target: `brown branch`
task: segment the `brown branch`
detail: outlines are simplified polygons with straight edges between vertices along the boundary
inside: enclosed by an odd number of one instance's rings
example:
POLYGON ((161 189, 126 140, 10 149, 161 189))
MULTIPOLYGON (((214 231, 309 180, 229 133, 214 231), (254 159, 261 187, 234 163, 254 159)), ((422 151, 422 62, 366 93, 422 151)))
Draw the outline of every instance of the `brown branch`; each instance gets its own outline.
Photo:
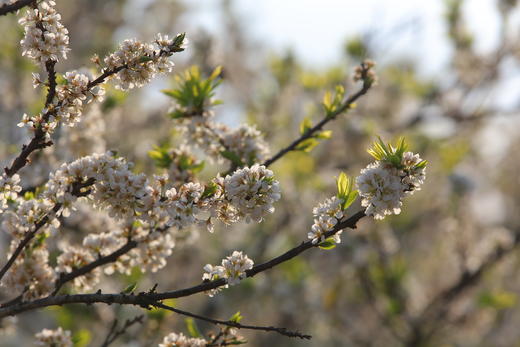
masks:
MULTIPOLYGON (((57 109, 63 104, 60 100, 57 104, 49 108, 48 111, 43 114, 42 121, 35 130, 35 135, 27 145, 23 145, 20 154, 14 160, 11 166, 4 168, 5 173, 10 177, 12 176, 25 166, 29 162, 28 158, 31 153, 35 151, 53 145, 52 141, 45 141, 46 133, 43 129, 43 125, 49 121, 50 117, 54 115, 57 109)), ((101 75, 87 84, 87 88, 85 92, 102 83, 109 77, 128 67, 128 65, 127 64, 111 69, 105 69, 101 75)), ((46 66, 49 74, 49 92, 46 99, 46 107, 50 106, 55 94, 56 82, 55 77, 54 64, 47 62, 46 66)), ((171 46, 169 51, 164 49, 160 50, 158 56, 171 55, 176 52, 181 52, 183 49, 179 47, 171 46)))
MULTIPOLYGON (((368 79, 365 78, 361 89, 346 99, 341 107, 323 119, 313 127, 307 131, 289 145, 281 150, 271 158, 265 161, 263 165, 267 167, 274 163, 288 153, 292 151, 296 150, 297 146, 304 141, 313 137, 315 133, 319 131, 329 122, 335 119, 339 115, 351 108, 357 99, 366 94, 372 85, 372 82, 368 79)), ((365 70, 365 74, 369 70, 365 70)))
MULTIPOLYGON (((0 271, 0 281, 5 274, 13 264, 17 258, 27 245, 34 237, 39 230, 40 229, 49 222, 51 214, 55 214, 61 209, 62 205, 61 203, 57 203, 53 208, 51 213, 47 214, 43 218, 36 222, 32 231, 28 232, 22 240, 18 245, 13 253, 9 258, 7 262, 0 271)), ((88 195, 91 191, 82 192, 81 189, 91 186, 95 180, 91 178, 84 182, 78 183, 74 183, 71 187, 71 194, 79 197, 80 196, 88 195)))
POLYGON ((285 328, 276 327, 270 326, 262 326, 246 325, 231 321, 224 321, 206 317, 186 311, 181 310, 164 304, 159 302, 155 302, 151 301, 149 305, 161 308, 183 315, 191 317, 196 319, 201 320, 214 324, 219 325, 223 325, 239 329, 258 330, 271 332, 275 332, 282 335, 289 337, 295 337, 303 339, 310 339, 313 337, 296 331, 291 331, 285 328))
MULTIPOLYGON (((203 292, 220 287, 226 284, 225 278, 213 281, 207 282, 192 287, 179 290, 161 293, 156 293, 153 291, 140 293, 137 295, 121 293, 115 294, 103 294, 99 291, 93 294, 86 294, 50 296, 44 298, 26 302, 22 302, 5 308, 0 308, 0 318, 43 307, 76 303, 91 304, 98 303, 135 305, 148 308, 151 302, 155 302, 166 299, 184 297, 203 292)), ((247 277, 252 277, 259 273, 285 262, 297 256, 307 250, 318 246, 309 240, 273 259, 264 263, 255 266, 246 272, 247 277)), ((329 237, 346 228, 356 228, 357 222, 366 215, 364 211, 360 211, 352 216, 337 224, 334 229, 324 234, 325 238, 329 237)))
POLYGON ((24 7, 30 5, 34 3, 38 0, 18 0, 18 1, 0 6, 0 16, 15 12, 24 7))
POLYGON ((133 248, 137 247, 138 243, 133 240, 128 240, 125 244, 118 249, 111 253, 105 256, 100 257, 94 261, 86 265, 76 269, 68 273, 60 273, 59 277, 55 285, 55 289, 51 295, 56 295, 61 288, 64 284, 77 278, 88 273, 96 268, 116 261, 120 256, 125 254, 133 248))

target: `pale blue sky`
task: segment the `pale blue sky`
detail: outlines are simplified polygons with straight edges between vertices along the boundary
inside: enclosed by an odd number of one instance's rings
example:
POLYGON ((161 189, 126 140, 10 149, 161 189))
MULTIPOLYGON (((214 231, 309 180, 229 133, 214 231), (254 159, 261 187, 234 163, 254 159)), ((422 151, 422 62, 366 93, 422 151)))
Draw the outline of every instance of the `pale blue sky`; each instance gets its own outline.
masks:
MULTIPOLYGON (((270 37, 268 49, 281 52, 290 47, 309 65, 326 66, 338 61, 346 37, 370 30, 375 30, 382 34, 392 31, 403 22, 414 22, 416 24, 400 31, 394 42, 386 42, 387 59, 404 56, 417 59, 420 63, 420 69, 425 75, 437 74, 450 58, 450 48, 445 39, 445 28, 442 19, 444 11, 444 0, 289 0, 234 0, 234 7, 244 21, 247 32, 259 41, 263 37, 270 37)), ((471 29, 478 37, 477 48, 483 52, 493 47, 498 30, 498 17, 494 6, 495 0, 466 0, 465 13, 471 29)), ((217 33, 221 20, 218 6, 221 0, 184 0, 189 8, 189 23, 193 28, 202 27, 217 33)))

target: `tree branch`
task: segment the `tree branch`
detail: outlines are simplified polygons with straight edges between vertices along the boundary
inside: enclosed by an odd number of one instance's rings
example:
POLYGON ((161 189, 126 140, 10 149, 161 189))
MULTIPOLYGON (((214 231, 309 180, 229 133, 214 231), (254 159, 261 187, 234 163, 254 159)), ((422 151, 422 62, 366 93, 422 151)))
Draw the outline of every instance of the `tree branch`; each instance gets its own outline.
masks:
POLYGON ((288 337, 295 337, 303 339, 311 339, 312 336, 300 333, 301 332, 287 330, 286 328, 275 327, 271 326, 262 326, 244 325, 236 322, 219 320, 206 317, 186 311, 181 310, 164 304, 159 302, 155 302, 151 301, 149 305, 161 308, 183 315, 191 317, 196 319, 205 321, 213 324, 226 326, 240 329, 257 330, 272 332, 275 332, 288 337))
MULTIPOLYGON (((62 205, 61 203, 56 203, 51 212, 45 216, 34 225, 34 229, 26 234, 22 241, 18 245, 13 253, 9 258, 7 262, 0 271, 0 281, 5 274, 14 263, 19 255, 27 245, 34 237, 39 230, 50 220, 50 214, 55 214, 61 209, 62 205)), ((84 182, 80 183, 76 183, 72 184, 71 189, 71 194, 77 196, 81 196, 88 195, 91 191, 81 192, 81 189, 91 186, 95 180, 91 178, 84 182)))
MULTIPOLYGON (((137 305, 146 308, 150 307, 150 302, 156 302, 164 299, 185 297, 220 287, 226 284, 225 278, 213 281, 207 282, 192 287, 179 290, 161 293, 156 293, 153 291, 140 293, 137 295, 121 293, 115 294, 103 294, 99 291, 93 294, 85 294, 50 296, 44 298, 31 301, 18 303, 8 307, 0 308, 0 318, 43 307, 76 303, 91 304, 97 303, 137 305)), ((255 266, 246 272, 247 277, 252 277, 275 266, 285 262, 297 256, 307 250, 318 246, 309 240, 273 259, 264 263, 255 266)), ((334 229, 325 233, 325 238, 329 237, 346 228, 355 228, 358 221, 365 216, 364 211, 360 211, 352 216, 337 224, 334 229)))
POLYGON ((339 115, 351 108, 356 100, 367 93, 370 88, 373 84, 368 80, 364 78, 362 88, 357 92, 346 99, 341 107, 331 114, 323 119, 313 127, 307 131, 289 145, 281 150, 271 158, 265 161, 263 165, 267 167, 269 166, 289 152, 294 151, 300 143, 312 137, 314 134, 322 129, 324 125, 333 120, 339 115))
POLYGON ((0 6, 0 16, 15 12, 24 7, 30 5, 34 3, 38 0, 19 0, 12 3, 3 5, 4 6, 0 6))

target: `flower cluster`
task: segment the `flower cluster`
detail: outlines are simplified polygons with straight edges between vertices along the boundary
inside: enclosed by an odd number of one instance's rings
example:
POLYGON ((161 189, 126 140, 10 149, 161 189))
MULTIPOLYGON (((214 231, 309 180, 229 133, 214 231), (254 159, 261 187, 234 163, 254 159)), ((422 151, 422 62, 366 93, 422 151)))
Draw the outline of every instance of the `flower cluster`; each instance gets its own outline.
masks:
MULTIPOLYGON (((327 199, 323 202, 313 209, 314 223, 311 228, 311 230, 308 234, 308 238, 311 239, 313 244, 319 243, 325 241, 325 233, 333 229, 338 222, 344 215, 342 206, 343 200, 334 196, 334 197, 327 199)), ((341 231, 340 231, 333 236, 335 243, 340 243, 341 241, 340 237, 341 231)))
POLYGON ((57 13, 54 7, 56 5, 55 1, 49 0, 38 1, 36 8, 28 9, 25 15, 18 22, 25 27, 25 33, 24 37, 21 41, 21 45, 23 50, 22 54, 34 60, 41 65, 45 65, 47 61, 58 61, 60 57, 67 59, 68 46, 69 42, 68 31, 61 23, 61 15, 57 13))
POLYGON ((200 338, 193 338, 187 337, 181 333, 177 334, 178 333, 170 333, 169 335, 165 336, 162 342, 157 347, 203 347, 207 345, 207 340, 200 338))
POLYGON ((366 215, 373 215, 375 219, 384 219, 386 215, 399 214, 401 210, 402 200, 405 196, 410 195, 419 190, 425 179, 425 171, 426 161, 422 160, 418 155, 411 152, 405 152, 406 146, 402 139, 396 148, 395 148, 380 141, 374 145, 374 149, 368 151, 377 161, 369 165, 361 171, 361 175, 357 177, 356 182, 362 199, 361 203, 363 207, 366 207, 366 215))
POLYGON ((238 215, 245 218, 247 222, 252 221, 261 222, 265 213, 271 213, 275 210, 272 204, 280 199, 280 188, 278 182, 274 180, 273 172, 265 167, 256 164, 251 167, 247 167, 237 170, 231 176, 227 176, 224 181, 224 185, 225 193, 227 198, 237 210, 238 215))
POLYGON ((163 36, 159 34, 153 44, 141 42, 135 39, 130 39, 123 41, 120 45, 118 50, 105 58, 104 62, 108 71, 121 70, 113 77, 115 80, 116 88, 123 90, 128 90, 136 87, 140 87, 147 83, 157 74, 171 72, 174 65, 168 58, 175 52, 182 50, 186 42, 183 34, 178 35, 175 39, 171 39, 167 36, 163 36))
POLYGON ((205 271, 202 277, 203 281, 211 281, 223 278, 225 279, 227 284, 222 287, 210 290, 208 293, 209 296, 213 296, 220 291, 221 288, 226 288, 230 285, 238 284, 241 280, 247 276, 246 271, 253 268, 254 262, 240 251, 234 251, 231 256, 229 256, 222 260, 221 265, 214 266, 210 264, 206 264, 203 269, 205 271))
POLYGON ((42 245, 41 247, 23 252, 23 256, 18 258, 2 280, 2 286, 10 289, 17 293, 23 293, 24 300, 31 300, 46 296, 54 289, 54 282, 56 278, 55 272, 48 264, 49 252, 42 245))
MULTIPOLYGON (((64 244, 66 245, 62 245, 62 254, 57 259, 57 264, 56 271, 63 273, 67 273, 84 266, 94 261, 95 259, 92 253, 87 249, 71 246, 64 244)), ((94 269, 86 274, 75 278, 73 282, 73 286, 80 291, 87 291, 92 290, 94 285, 96 285, 99 281, 100 272, 99 269, 94 269)))
POLYGON ((236 129, 232 130, 228 130, 222 134, 222 141, 225 149, 237 155, 242 163, 246 163, 249 165, 256 162, 263 162, 269 155, 269 148, 263 137, 263 135, 255 126, 251 126, 246 124, 243 124, 236 129))
POLYGON ((14 200, 18 197, 18 193, 23 189, 19 184, 20 182, 20 178, 18 174, 16 174, 11 177, 7 176, 5 173, 0 176, 0 213, 8 207, 7 202, 10 200, 14 200))
POLYGON ((44 329, 35 335, 35 345, 43 347, 72 347, 73 345, 71 336, 71 332, 67 330, 63 330, 60 326, 57 330, 44 329))

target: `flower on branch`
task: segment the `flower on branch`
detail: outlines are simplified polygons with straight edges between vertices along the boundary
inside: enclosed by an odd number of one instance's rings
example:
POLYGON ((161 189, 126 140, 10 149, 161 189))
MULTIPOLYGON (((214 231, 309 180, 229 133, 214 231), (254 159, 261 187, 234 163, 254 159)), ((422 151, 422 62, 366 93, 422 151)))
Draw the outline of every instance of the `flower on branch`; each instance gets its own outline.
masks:
POLYGON ((35 335, 35 345, 43 347, 72 347, 73 345, 71 336, 71 332, 67 330, 63 330, 60 326, 57 330, 44 329, 40 332, 35 335))

